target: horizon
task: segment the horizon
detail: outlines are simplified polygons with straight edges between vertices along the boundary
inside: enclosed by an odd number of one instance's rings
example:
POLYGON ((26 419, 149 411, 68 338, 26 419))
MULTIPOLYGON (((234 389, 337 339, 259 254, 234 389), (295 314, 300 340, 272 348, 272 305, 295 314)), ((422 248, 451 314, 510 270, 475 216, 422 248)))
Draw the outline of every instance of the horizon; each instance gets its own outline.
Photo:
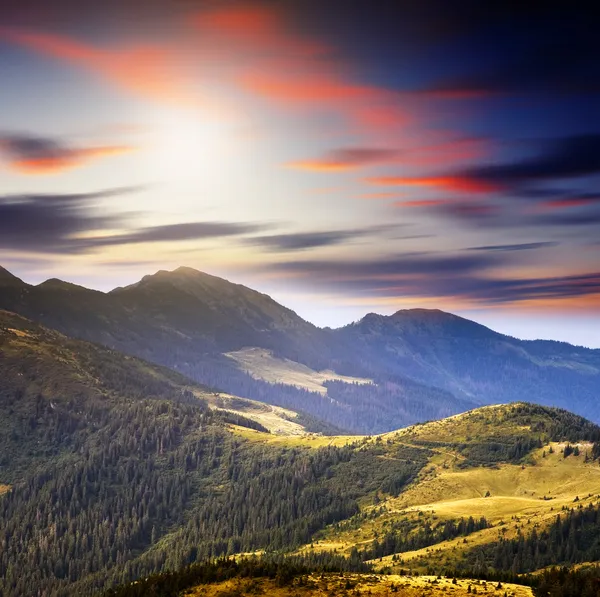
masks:
POLYGON ((598 41, 593 15, 567 6, 507 6, 494 10, 474 1, 409 0, 403 3, 237 0, 180 2, 115 0, 92 4, 73 0, 25 0, 5 7, 0 32, 0 75, 5 82, 0 120, 0 249, 3 265, 27 279, 66 278, 86 287, 105 290, 140 278, 151 268, 172 269, 183 262, 267 293, 319 326, 339 327, 369 312, 388 314, 404 308, 441 308, 522 339, 553 339, 600 349, 600 138, 598 41))
MULTIPOLYGON (((576 347, 595 349, 600 349, 600 340, 597 345, 575 342, 560 338, 536 336, 536 326, 530 328, 532 333, 529 337, 515 334, 509 329, 502 329, 502 323, 507 324, 506 320, 499 321, 497 327, 492 323, 494 318, 479 317, 475 314, 456 312, 440 307, 433 306, 425 308, 421 307, 415 307, 392 310, 387 312, 371 311, 365 311, 357 314, 356 318, 349 320, 343 320, 332 326, 326 319, 322 321, 310 319, 299 309, 281 300, 277 296, 264 292, 274 300, 284 307, 291 309, 304 320, 318 327, 337 329, 358 322, 370 314, 389 316, 400 311, 422 310, 427 311, 439 311, 464 318, 484 326, 495 332, 521 340, 566 342, 576 347)), ((34 279, 30 281, 0 264, 0 269, 4 269, 10 274, 16 277, 26 284, 33 286, 38 286, 51 280, 57 280, 107 294, 114 290, 138 283, 145 277, 150 277, 162 272, 173 273, 180 269, 190 269, 195 272, 223 279, 233 284, 237 284, 240 282, 209 272, 205 272, 189 266, 182 265, 172 270, 159 269, 151 273, 147 273, 136 279, 132 279, 122 284, 113 286, 99 287, 87 286, 74 281, 62 278, 58 275, 42 279, 34 279)), ((586 333, 589 329, 586 322, 582 322, 581 338, 586 338, 586 333)), ((522 330, 527 328, 526 323, 520 321, 516 327, 522 330)), ((260 288, 256 288, 242 284, 247 287, 258 292, 263 292, 260 288)), ((592 339, 595 335, 591 333, 588 338, 592 339)))

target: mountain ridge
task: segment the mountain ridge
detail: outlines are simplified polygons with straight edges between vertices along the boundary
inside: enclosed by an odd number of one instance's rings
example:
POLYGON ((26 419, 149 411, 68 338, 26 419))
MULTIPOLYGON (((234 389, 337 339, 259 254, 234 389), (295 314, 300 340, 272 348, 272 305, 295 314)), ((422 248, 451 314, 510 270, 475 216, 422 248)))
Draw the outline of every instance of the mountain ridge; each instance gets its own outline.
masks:
MULTIPOLYGON (((51 287, 78 289, 107 296, 138 288, 146 284, 152 283, 162 278, 168 281, 172 280, 183 275, 187 277, 192 276, 225 283, 256 294, 275 302, 269 295, 246 286, 212 274, 187 266, 179 266, 172 270, 158 270, 153 274, 146 274, 139 280, 125 286, 119 286, 107 291, 93 289, 54 277, 43 281, 36 285, 27 283, 4 267, 0 266, 0 284, 12 279, 26 287, 36 288, 51 287)), ((320 327, 301 317, 296 312, 289 308, 277 303, 281 307, 316 329, 336 331, 357 326, 372 319, 390 320, 397 321, 413 316, 421 316, 421 320, 428 321, 435 317, 440 321, 452 321, 465 323, 474 328, 480 328, 492 334, 528 343, 548 343, 569 346, 600 353, 600 348, 595 348, 574 344, 566 341, 540 338, 534 339, 524 339, 501 332, 452 312, 437 308, 419 308, 401 309, 389 315, 373 312, 368 312, 358 320, 335 328, 328 326, 320 327)))
POLYGON ((9 274, 0 277, 0 307, 23 315, 73 337, 99 343, 176 370, 197 381, 240 396, 308 413, 332 425, 357 433, 378 433, 419 421, 435 419, 480 405, 517 401, 524 398, 542 404, 569 408, 600 421, 600 351, 549 341, 526 341, 507 336, 460 316, 435 309, 400 310, 390 316, 368 313, 359 321, 337 329, 319 328, 261 292, 184 266, 171 271, 160 270, 133 284, 104 293, 53 279, 34 287, 9 274), (360 387, 336 381, 325 382, 328 401, 323 401, 322 395, 294 385, 293 376, 274 385, 262 379, 260 374, 230 359, 227 354, 254 348, 270 351, 277 362, 297 363, 316 372, 331 370, 341 376, 374 380, 372 384, 360 387))
MULTIPOLYGON (((600 438, 599 426, 567 411, 524 403, 479 408, 461 415, 369 437, 277 434, 234 414, 208 408, 215 394, 177 373, 105 347, 73 339, 12 312, 0 311, 0 487, 0 522, 7 547, 0 552, 0 593, 12 597, 42 591, 50 597, 90 596, 100 589, 211 558, 261 550, 318 554, 334 548, 361 561, 384 558, 380 566, 401 567, 389 550, 403 544, 395 529, 424 530, 402 553, 420 573, 434 563, 442 571, 449 557, 467 567, 475 548, 489 538, 501 547, 497 534, 504 512, 520 514, 527 505, 527 515, 535 521, 528 531, 557 519, 551 508, 573 503, 574 497, 587 508, 600 493, 599 446, 590 444, 600 438), (570 442, 582 452, 561 455, 559 442, 570 442), (489 520, 466 524, 468 517, 484 509, 489 520), (434 554, 421 554, 418 548, 440 543, 434 554), (550 502, 530 494, 532 489, 547 492, 550 502), (523 487, 515 487, 515 474, 523 477, 523 487), (444 540, 441 529, 447 530, 453 543, 444 540)), ((235 397, 224 408, 244 403, 235 397)))

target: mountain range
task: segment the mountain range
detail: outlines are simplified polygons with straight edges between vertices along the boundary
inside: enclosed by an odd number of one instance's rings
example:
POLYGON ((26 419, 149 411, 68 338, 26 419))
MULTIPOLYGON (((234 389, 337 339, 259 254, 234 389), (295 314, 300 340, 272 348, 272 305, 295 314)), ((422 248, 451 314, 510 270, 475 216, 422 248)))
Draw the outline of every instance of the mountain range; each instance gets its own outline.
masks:
MULTIPOLYGON (((552 563, 577 564, 597 559, 600 546, 597 497, 600 493, 600 427, 570 412, 522 403, 480 408, 439 421, 413 426, 375 437, 314 435, 299 428, 268 431, 254 416, 256 405, 237 397, 221 395, 173 371, 99 345, 71 338, 13 313, 0 311, 0 594, 10 596, 41 594, 51 597, 90 596, 103 589, 218 556, 261 551, 294 554, 313 569, 328 565, 399 572, 408 567, 422 573, 453 570, 462 575, 483 575, 487 570, 528 572, 552 563), (511 552, 527 538, 532 544, 512 557, 511 552), (534 533, 550 525, 559 525, 550 535, 534 533), (586 509, 569 510, 574 503, 586 509)), ((126 583, 123 595, 180 595, 180 591, 158 592, 126 583)))
MULTIPOLYGON (((490 578, 520 583, 523 575, 556 564, 583 566, 600 558, 600 427, 574 413, 527 402, 472 407, 513 392, 549 402, 570 401, 581 410, 593 400, 598 352, 556 343, 518 341, 453 315, 437 311, 401 311, 390 317, 369 314, 361 321, 338 330, 318 329, 262 294, 189 269, 152 275, 132 286, 104 294, 54 279, 33 287, 2 269, 0 284, 0 595, 90 596, 107 589, 107 595, 179 595, 183 589, 206 595, 260 594, 261 581, 235 593, 229 583, 194 588, 189 564, 221 556, 264 551, 299 562, 300 570, 350 570, 397 574, 393 577, 320 577, 321 587, 301 594, 347 594, 348 583, 362 583, 361 595, 380 588, 384 595, 400 582, 412 594, 472 593, 471 585, 487 590, 480 580, 452 582, 452 577, 490 578), (407 571, 430 574, 438 589, 402 579, 407 571), (342 435, 361 428, 370 435, 342 435), (408 426, 399 422, 440 419, 408 426), (180 588, 155 591, 154 584, 180 588)), ((510 584, 515 595, 531 595, 531 589, 510 584)), ((263 594, 278 594, 267 582, 263 594)))
POLYGON ((134 284, 104 293, 54 279, 33 286, 0 267, 0 308, 16 313, 75 338, 97 343, 178 371, 200 383, 232 394, 291 409, 311 419, 315 430, 322 431, 318 422, 354 433, 380 433, 420 421, 438 419, 482 405, 524 400, 544 405, 564 407, 600 422, 600 351, 552 341, 526 341, 503 335, 459 316, 437 310, 402 310, 388 317, 371 313, 357 322, 338 329, 318 328, 261 292, 183 266, 171 272, 160 271, 134 284))

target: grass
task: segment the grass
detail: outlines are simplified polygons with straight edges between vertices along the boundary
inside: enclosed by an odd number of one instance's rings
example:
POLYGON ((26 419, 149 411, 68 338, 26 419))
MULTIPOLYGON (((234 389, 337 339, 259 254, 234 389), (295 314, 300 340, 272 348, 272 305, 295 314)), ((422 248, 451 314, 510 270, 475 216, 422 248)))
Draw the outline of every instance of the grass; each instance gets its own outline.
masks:
POLYGON ((260 348, 248 348, 225 354, 236 361, 239 366, 253 377, 272 383, 281 383, 320 393, 324 395, 328 392, 323 383, 330 380, 337 380, 349 383, 372 383, 372 380, 341 375, 329 370, 316 371, 304 365, 291 360, 274 357, 270 351, 260 348))
POLYGON ((359 523, 328 527, 311 547, 305 546, 302 551, 313 549, 320 551, 336 550, 347 555, 354 546, 360 549, 368 546, 376 535, 382 536, 391 522, 402 518, 415 519, 432 524, 444 520, 484 516, 493 526, 472 534, 465 538, 461 537, 412 552, 400 554, 401 562, 393 562, 391 555, 375 562, 377 567, 414 563, 415 569, 422 569, 426 563, 432 563, 437 567, 452 565, 465 549, 497 541, 499 537, 513 538, 519 529, 526 534, 536 528, 542 528, 552 523, 562 508, 597 503, 600 498, 600 468, 597 462, 585 462, 585 451, 590 448, 590 444, 580 444, 581 455, 564 458, 561 453, 562 443, 551 443, 554 454, 548 454, 548 446, 533 453, 527 465, 502 464, 494 468, 482 467, 461 469, 453 465, 454 460, 451 454, 436 454, 414 482, 397 498, 385 497, 376 505, 364 506, 363 513, 373 515, 359 523))
POLYGON ((319 448, 329 446, 344 446, 361 440, 362 436, 327 436, 316 434, 306 433, 302 435, 286 435, 266 434, 248 428, 231 425, 230 429, 237 435, 253 442, 284 447, 298 447, 319 448))
POLYGON ((272 434, 286 436, 295 436, 304 435, 308 432, 301 424, 294 421, 298 416, 296 412, 280 407, 271 405, 253 400, 220 393, 195 393, 207 402, 211 408, 225 410, 242 415, 259 423, 269 430, 272 434))
POLYGON ((454 582, 450 578, 430 576, 408 576, 365 574, 346 574, 342 576, 335 574, 314 575, 308 578, 304 587, 297 582, 290 586, 280 587, 271 579, 236 579, 221 583, 199 586, 186 593, 189 597, 238 597, 254 595, 267 595, 271 597, 326 597, 356 595, 372 595, 387 596, 393 594, 403 597, 435 597, 443 595, 448 596, 461 597, 472 594, 467 591, 476 587, 477 594, 502 596, 506 594, 512 597, 532 597, 532 590, 528 587, 511 584, 502 584, 502 588, 497 588, 497 583, 487 582, 469 579, 458 579, 454 582))

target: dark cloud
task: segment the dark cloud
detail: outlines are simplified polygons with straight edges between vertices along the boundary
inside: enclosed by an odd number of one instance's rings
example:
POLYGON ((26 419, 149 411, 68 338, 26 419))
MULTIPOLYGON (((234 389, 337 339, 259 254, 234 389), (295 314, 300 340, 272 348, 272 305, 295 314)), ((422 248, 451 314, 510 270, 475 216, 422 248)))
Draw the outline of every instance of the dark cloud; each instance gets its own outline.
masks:
POLYGON ((86 239, 81 242, 80 246, 89 249, 109 246, 159 242, 173 242, 191 240, 198 240, 223 237, 241 236, 263 230, 270 226, 257 224, 230 222, 192 222, 140 228, 124 234, 86 239))
MULTIPOLYGON (((346 230, 305 232, 271 235, 249 238, 245 242, 249 244, 261 246, 267 250, 283 252, 304 250, 341 244, 347 241, 372 236, 387 235, 407 226, 407 224, 389 225, 375 226, 346 230)), ((394 236, 395 239, 412 238, 421 238, 420 234, 407 237, 394 236)))
POLYGON ((458 280, 453 289, 465 298, 478 300, 488 303, 508 303, 534 299, 573 298, 600 293, 600 272, 593 272, 588 274, 557 277, 533 278, 524 279, 520 278, 488 279, 476 277, 458 280))
MULTIPOLYGON (((511 32, 506 31, 506 39, 510 34, 515 47, 521 47, 522 51, 507 51, 501 56, 496 56, 495 63, 487 68, 474 69, 464 75, 443 81, 431 90, 439 92, 510 93, 535 92, 574 93, 596 93, 600 91, 600 71, 596 58, 598 50, 597 31, 589 22, 585 24, 579 19, 575 23, 572 15, 568 15, 566 21, 547 24, 537 23, 538 31, 515 31, 514 25, 511 32)), ((507 40, 491 39, 501 48, 507 40)))
POLYGON ((4 134, 0 133, 0 146, 8 153, 14 156, 22 158, 28 158, 52 155, 63 151, 61 144, 54 140, 22 134, 4 134))
POLYGON ((416 208, 444 219, 449 219, 473 229, 505 230, 520 229, 545 230, 547 234, 562 230, 577 229, 582 241, 590 236, 598 236, 600 224, 600 211, 594 194, 582 194, 581 199, 574 195, 570 199, 557 199, 541 203, 533 210, 530 205, 524 205, 507 200, 503 201, 480 200, 438 202, 422 205, 416 208))
POLYGON ((72 252, 76 247, 76 243, 69 239, 74 235, 98 229, 107 228, 118 224, 118 218, 113 215, 101 215, 93 210, 93 201, 136 191, 138 188, 104 189, 93 193, 56 195, 24 195, 0 197, 0 246, 5 248, 44 252, 72 252))
POLYGON ((500 256, 484 254, 480 255, 444 255, 436 253, 409 253, 378 260, 344 261, 309 260, 278 263, 267 266, 270 270, 303 275, 309 279, 325 280, 358 280, 362 279, 375 280, 392 276, 414 275, 425 276, 450 275, 461 275, 471 272, 477 272, 487 270, 502 265, 506 260, 500 256))
POLYGON ((536 250, 536 249, 552 247, 559 245, 559 243, 554 241, 545 241, 543 242, 537 242, 514 244, 491 245, 483 246, 471 247, 464 249, 467 251, 479 251, 498 252, 513 251, 536 250))
POLYGON ((75 147, 61 140, 27 134, 16 134, 0 133, 0 153, 4 155, 5 160, 12 169, 25 174, 41 174, 56 173, 68 169, 79 167, 90 161, 104 157, 127 153, 135 149, 130 146, 105 145, 101 146, 75 147))
POLYGON ((574 214, 551 214, 539 216, 531 221, 530 225, 559 228, 564 227, 583 227, 596 226, 600 224, 600 211, 586 211, 574 214))
POLYGON ((532 278, 501 277, 502 267, 512 263, 509 259, 499 254, 490 254, 485 252, 473 259, 456 256, 441 257, 436 254, 409 257, 403 256, 367 262, 328 261, 292 262, 273 265, 269 268, 282 273, 290 273, 296 278, 300 275, 304 284, 317 290, 377 298, 392 298, 421 297, 472 301, 484 304, 503 304, 535 299, 565 299, 600 294, 600 272, 592 272, 580 275, 532 278))
POLYGON ((600 174, 600 134, 588 134, 541 142, 542 148, 538 156, 516 162, 504 164, 496 164, 474 168, 467 171, 460 176, 465 178, 499 185, 500 188, 508 188, 551 180, 600 174))
POLYGON ((25 195, 0 197, 0 247, 15 250, 64 254, 82 253, 109 246, 157 242, 196 240, 221 237, 238 236, 263 230, 268 226, 254 224, 230 222, 192 222, 140 228, 126 233, 107 236, 94 236, 90 233, 104 229, 124 228, 127 223, 122 216, 101 214, 94 204, 97 200, 139 191, 141 187, 109 189, 92 193, 56 195, 25 195))

